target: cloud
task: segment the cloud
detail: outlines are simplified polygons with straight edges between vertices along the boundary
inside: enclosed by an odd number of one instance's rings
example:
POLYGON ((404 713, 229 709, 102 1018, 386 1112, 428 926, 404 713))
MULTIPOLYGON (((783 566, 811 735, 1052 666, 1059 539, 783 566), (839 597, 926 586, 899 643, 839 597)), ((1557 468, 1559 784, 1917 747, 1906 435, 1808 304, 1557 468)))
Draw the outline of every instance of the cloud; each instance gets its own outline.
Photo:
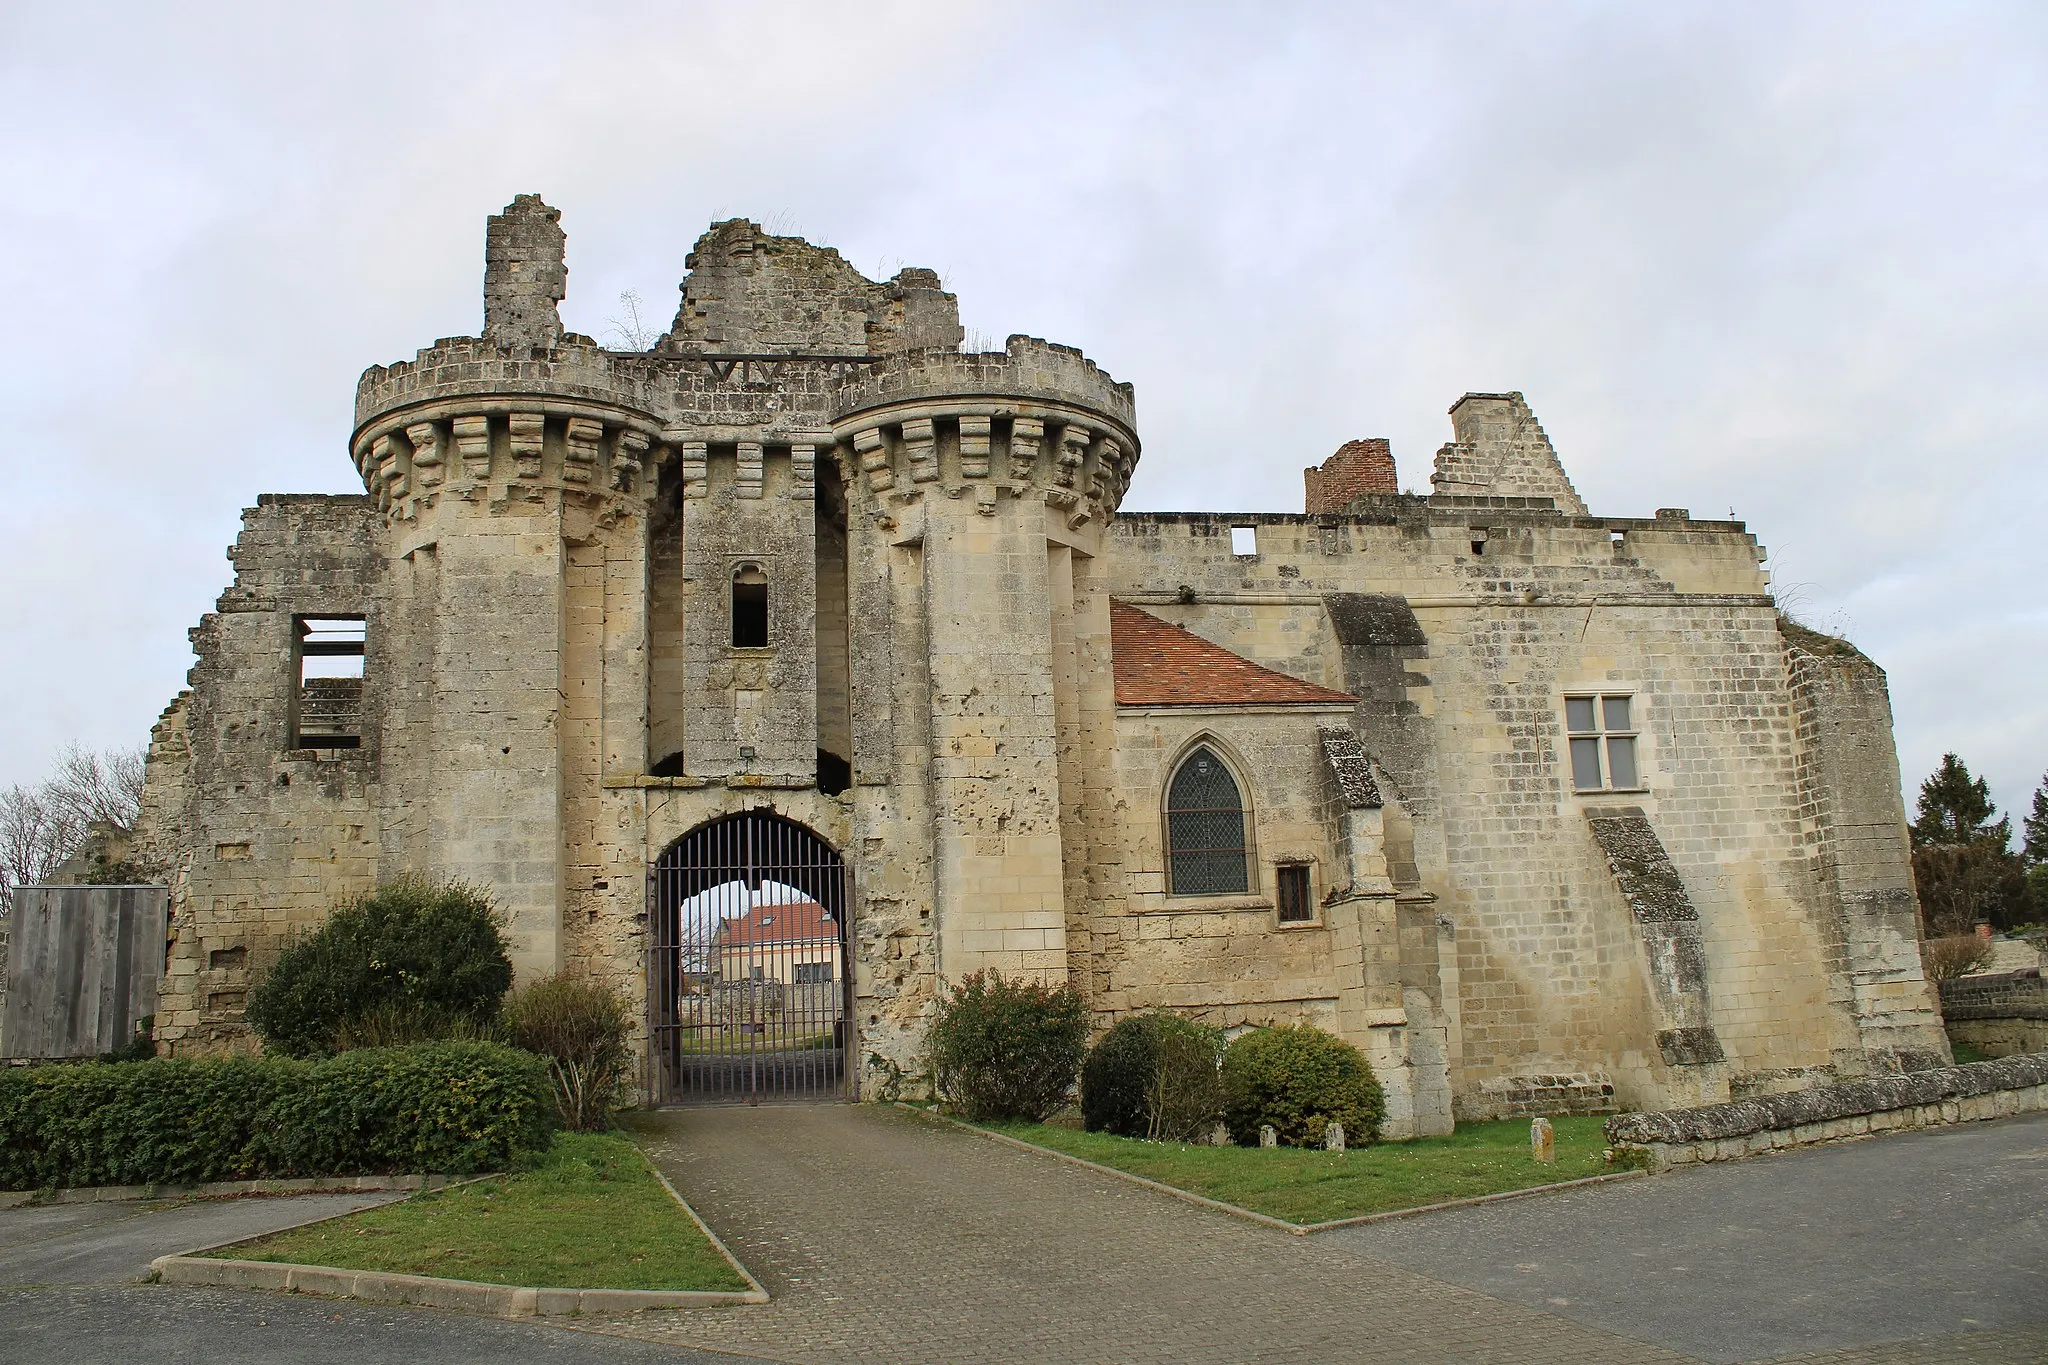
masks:
POLYGON ((482 219, 519 191, 545 192, 570 231, 570 326, 601 335, 627 287, 665 321, 689 244, 711 219, 744 214, 834 245, 870 274, 931 264, 959 291, 968 327, 1075 343, 1138 390, 1145 449, 1132 508, 1298 508, 1301 470, 1353 435, 1391 435, 1406 483, 1422 488, 1452 400, 1468 389, 1524 390, 1595 511, 1636 516, 1664 504, 1747 519, 1811 618, 1842 625, 1890 671, 1908 788, 1954 747, 2015 805, 2048 767, 2045 620, 2025 586, 2037 573, 2048 324, 2048 189, 2036 147, 2048 97, 2048 22, 2027 5, 985 6, 905 5, 208 7, 11 11, 0 22, 0 169, 14 188, 0 249, 18 342, 0 379, 11 496, 0 516, 9 664, 0 674, 0 782, 37 776, 62 741, 137 742, 188 666, 183 634, 228 579, 221 551, 257 492, 352 488, 345 448, 356 373, 478 324, 482 219))

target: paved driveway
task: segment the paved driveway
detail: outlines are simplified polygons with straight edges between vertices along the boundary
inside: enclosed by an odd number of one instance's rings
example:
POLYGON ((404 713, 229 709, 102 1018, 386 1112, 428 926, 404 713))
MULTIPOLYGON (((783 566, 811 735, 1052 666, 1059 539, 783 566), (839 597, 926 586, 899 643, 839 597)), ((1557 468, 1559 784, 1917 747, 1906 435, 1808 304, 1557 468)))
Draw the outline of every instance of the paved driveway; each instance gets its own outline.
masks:
MULTIPOLYGON (((1326 1233, 1331 1244, 1595 1326, 1660 1342, 1717 1363, 1985 1330, 2048 1329, 2048 1114, 1995 1123, 1966 1125, 1677 1172, 1664 1177, 1326 1233)), ((2030 1358, 2048 1360, 2048 1334, 2030 1358)))
POLYGON ((844 1106, 679 1110, 634 1120, 655 1159, 777 1298, 767 1307, 619 1318, 591 1328, 787 1361, 1560 1362, 1735 1360, 1839 1348, 1827 1361, 2048 1361, 2039 1215, 2048 1120, 2025 1120, 1838 1147, 1312 1238, 1293 1237, 894 1111, 844 1106))

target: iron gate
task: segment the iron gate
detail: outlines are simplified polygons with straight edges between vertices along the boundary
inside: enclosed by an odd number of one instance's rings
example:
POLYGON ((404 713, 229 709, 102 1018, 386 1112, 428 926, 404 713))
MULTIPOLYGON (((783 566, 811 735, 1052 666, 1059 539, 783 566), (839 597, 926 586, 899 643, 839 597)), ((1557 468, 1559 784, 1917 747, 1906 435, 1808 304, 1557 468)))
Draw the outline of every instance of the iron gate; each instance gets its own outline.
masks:
POLYGON ((650 1035, 648 1092, 654 1103, 727 1102, 783 1098, 842 1099, 851 1073, 847 937, 848 873, 835 849, 804 826, 767 811, 752 811, 715 820, 685 835, 659 856, 651 883, 648 989, 650 1035))

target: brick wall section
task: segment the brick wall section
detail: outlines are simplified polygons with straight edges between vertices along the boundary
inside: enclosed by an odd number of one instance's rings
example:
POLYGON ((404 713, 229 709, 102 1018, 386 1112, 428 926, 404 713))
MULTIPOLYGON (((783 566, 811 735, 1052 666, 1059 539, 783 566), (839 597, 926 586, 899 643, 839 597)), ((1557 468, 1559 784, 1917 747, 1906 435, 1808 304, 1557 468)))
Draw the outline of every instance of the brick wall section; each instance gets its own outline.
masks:
POLYGON ((1309 514, 1342 512, 1360 497, 1372 495, 1393 495, 1399 492, 1396 466, 1387 438, 1367 438, 1347 442, 1319 466, 1304 470, 1306 490, 1305 511, 1309 514))

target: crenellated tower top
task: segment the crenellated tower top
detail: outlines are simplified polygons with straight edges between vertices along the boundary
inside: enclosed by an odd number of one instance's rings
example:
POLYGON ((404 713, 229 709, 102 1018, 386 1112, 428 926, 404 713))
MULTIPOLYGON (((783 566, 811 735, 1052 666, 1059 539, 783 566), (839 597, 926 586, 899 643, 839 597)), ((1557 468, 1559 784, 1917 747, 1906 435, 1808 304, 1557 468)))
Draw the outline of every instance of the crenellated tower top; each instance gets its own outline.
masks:
POLYGON ((907 267, 886 281, 869 281, 834 251, 739 218, 712 225, 688 256, 681 305, 671 330, 646 352, 613 350, 562 328, 557 310, 568 278, 560 214, 536 195, 520 195, 488 221, 483 336, 443 338, 406 361, 368 368, 359 382, 352 452, 367 487, 389 517, 407 520, 448 492, 496 506, 554 492, 623 506, 647 499, 663 479, 680 476, 689 497, 712 453, 724 450, 749 468, 769 451, 802 465, 838 443, 841 463, 896 501, 931 482, 992 512, 997 492, 1039 496, 1080 525, 1115 512, 1138 454, 1132 391, 1072 348, 1014 335, 1001 353, 962 354, 957 302, 934 271, 907 267))

